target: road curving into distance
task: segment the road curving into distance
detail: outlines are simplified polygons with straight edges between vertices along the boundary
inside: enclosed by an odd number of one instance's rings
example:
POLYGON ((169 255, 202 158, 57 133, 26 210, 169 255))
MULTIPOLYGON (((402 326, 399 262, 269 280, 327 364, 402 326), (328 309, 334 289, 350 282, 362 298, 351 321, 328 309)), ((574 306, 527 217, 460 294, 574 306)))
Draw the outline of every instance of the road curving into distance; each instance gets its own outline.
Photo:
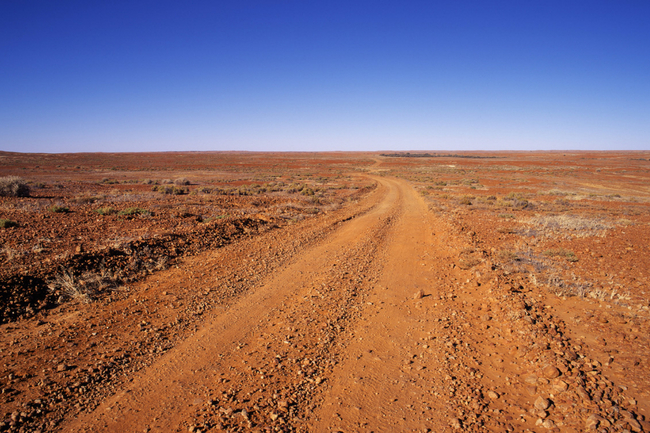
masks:
MULTIPOLYGON (((470 271, 459 269, 456 263, 459 252, 469 247, 468 241, 430 211, 422 197, 404 180, 370 175, 379 186, 362 201, 316 222, 185 260, 184 268, 162 272, 155 282, 157 292, 173 292, 178 285, 195 284, 198 291, 208 281, 219 280, 225 268, 260 264, 260 252, 292 251, 283 264, 242 282, 243 288, 229 302, 205 312, 194 331, 150 365, 139 370, 93 408, 60 425, 63 431, 83 432, 258 431, 521 431, 538 426, 549 430, 582 431, 588 415, 607 416, 605 405, 579 400, 580 389, 590 391, 589 379, 578 382, 583 367, 571 368, 572 344, 562 333, 563 325, 548 314, 536 293, 511 288, 507 277, 492 269, 488 261, 470 271), (554 328, 552 336, 538 330, 554 328)), ((614 396, 619 392, 605 384, 605 391, 614 396)))

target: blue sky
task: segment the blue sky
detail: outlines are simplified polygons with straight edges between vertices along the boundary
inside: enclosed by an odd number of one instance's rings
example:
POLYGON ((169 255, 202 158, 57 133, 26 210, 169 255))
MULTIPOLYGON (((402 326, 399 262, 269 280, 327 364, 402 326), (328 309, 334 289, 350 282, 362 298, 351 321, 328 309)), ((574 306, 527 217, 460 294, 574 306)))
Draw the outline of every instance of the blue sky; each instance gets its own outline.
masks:
POLYGON ((205 150, 423 150, 650 149, 650 1, 420 1, 213 1, 53 1, 1 0, 0 5, 0 150, 36 152, 205 150))

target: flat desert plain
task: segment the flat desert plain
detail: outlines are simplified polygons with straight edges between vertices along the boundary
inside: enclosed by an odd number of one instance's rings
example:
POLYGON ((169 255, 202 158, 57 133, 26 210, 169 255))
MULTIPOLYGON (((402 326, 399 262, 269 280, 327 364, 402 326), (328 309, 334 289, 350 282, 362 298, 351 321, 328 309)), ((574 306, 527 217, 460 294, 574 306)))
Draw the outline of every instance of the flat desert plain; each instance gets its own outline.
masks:
POLYGON ((650 152, 272 153, 23 154, 0 152, 0 432, 202 432, 225 431, 290 432, 526 432, 650 432, 650 152))

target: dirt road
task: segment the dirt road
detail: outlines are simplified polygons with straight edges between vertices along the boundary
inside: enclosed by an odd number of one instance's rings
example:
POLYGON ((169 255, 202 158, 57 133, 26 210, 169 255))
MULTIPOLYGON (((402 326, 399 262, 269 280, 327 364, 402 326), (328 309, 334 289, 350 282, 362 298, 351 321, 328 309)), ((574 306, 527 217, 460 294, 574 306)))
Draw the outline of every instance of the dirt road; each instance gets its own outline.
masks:
MULTIPOLYGON (((567 336, 566 325, 554 316, 543 295, 513 283, 509 277, 493 269, 485 251, 485 261, 470 271, 457 268, 455 257, 470 243, 427 209, 426 203, 406 181, 372 176, 380 186, 359 203, 314 222, 280 233, 271 233, 186 260, 182 266, 162 272, 142 282, 144 307, 134 311, 132 299, 112 306, 112 314, 124 317, 115 331, 125 348, 130 337, 137 341, 136 329, 154 333, 171 326, 184 293, 193 292, 208 303, 216 287, 230 287, 224 301, 205 309, 176 339, 132 374, 118 376, 93 404, 77 406, 76 417, 66 416, 55 428, 64 431, 268 431, 524 431, 528 429, 578 431, 597 425, 643 430, 643 421, 636 419, 622 388, 615 385, 567 336)), ((88 339, 95 335, 92 328, 83 330, 88 339)))
MULTIPOLYGON (((150 367, 141 372, 127 385, 92 412, 75 420, 65 429, 85 431, 185 430, 207 403, 220 407, 224 396, 233 391, 243 403, 246 398, 250 406, 221 408, 234 413, 246 410, 247 417, 240 415, 242 427, 250 420, 257 426, 283 417, 285 423, 309 430, 326 430, 332 426, 342 430, 371 429, 435 429, 448 424, 443 414, 449 410, 448 404, 435 397, 431 392, 450 372, 440 368, 440 354, 424 348, 440 315, 432 314, 444 288, 438 279, 450 269, 441 237, 437 238, 425 204, 405 182, 377 179, 382 184, 375 194, 371 211, 343 223, 321 242, 300 252, 291 264, 271 275, 230 307, 209 316, 199 330, 150 367), (421 290, 425 297, 413 296, 421 290)), ((198 424, 210 425, 211 419, 198 424)))

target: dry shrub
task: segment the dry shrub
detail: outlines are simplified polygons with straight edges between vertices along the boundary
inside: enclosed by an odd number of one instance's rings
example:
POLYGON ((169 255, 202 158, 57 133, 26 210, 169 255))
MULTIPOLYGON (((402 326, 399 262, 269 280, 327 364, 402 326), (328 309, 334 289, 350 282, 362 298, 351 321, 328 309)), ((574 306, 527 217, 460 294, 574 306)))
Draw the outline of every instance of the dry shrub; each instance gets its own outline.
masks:
POLYGON ((102 267, 98 273, 87 272, 76 278, 74 274, 71 270, 63 270, 58 274, 47 284, 50 290, 58 293, 65 298, 70 299, 77 300, 85 303, 89 303, 98 298, 101 293, 115 287, 115 283, 118 279, 118 276, 102 267))
POLYGON ((110 207, 103 207, 95 210, 96 213, 100 215, 109 215, 113 214, 117 212, 114 208, 110 207))
POLYGON ((568 262, 576 262, 579 260, 572 251, 561 248, 556 248, 552 249, 549 249, 543 252, 544 255, 551 257, 561 257, 565 258, 568 262))
POLYGON ((55 213, 69 213, 70 211, 69 207, 62 205, 58 204, 54 204, 48 208, 49 211, 55 213))
POLYGON ((565 215, 547 216, 537 216, 529 219, 526 223, 533 227, 538 233, 547 237, 551 237, 561 235, 566 237, 573 236, 579 237, 596 236, 603 236, 608 229, 611 228, 611 224, 608 223, 599 218, 588 218, 574 215, 564 214, 565 215))
POLYGON ((481 260, 477 258, 473 257, 464 257, 459 260, 459 268, 464 270, 468 270, 481 263, 481 260))
POLYGON ((467 205, 472 205, 472 201, 473 197, 471 196, 464 196, 459 200, 460 204, 467 205))
POLYGON ((30 191, 29 187, 23 179, 19 177, 15 176, 9 176, 5 177, 0 177, 0 196, 21 197, 25 197, 29 196, 30 191))
POLYGON ((518 260, 518 255, 508 250, 502 250, 497 253, 497 259, 502 262, 505 263, 513 261, 518 260))

